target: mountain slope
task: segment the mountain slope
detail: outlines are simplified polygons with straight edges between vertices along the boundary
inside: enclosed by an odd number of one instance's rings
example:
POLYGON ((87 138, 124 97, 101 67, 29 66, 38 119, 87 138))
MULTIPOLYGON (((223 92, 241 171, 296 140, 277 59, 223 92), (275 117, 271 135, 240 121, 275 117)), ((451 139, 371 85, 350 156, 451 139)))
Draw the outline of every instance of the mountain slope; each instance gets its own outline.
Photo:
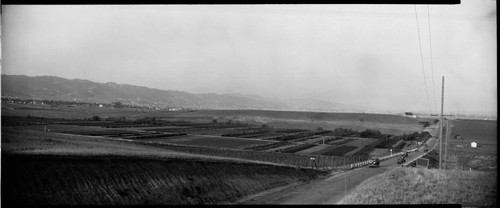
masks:
POLYGON ((2 75, 2 96, 42 99, 60 100, 71 101, 76 100, 84 102, 102 102, 109 103, 119 101, 126 104, 172 106, 195 108, 205 108, 244 109, 248 108, 265 109, 275 109, 288 108, 288 106, 282 103, 261 99, 230 95, 222 95, 210 93, 200 94, 193 94, 185 92, 168 90, 162 90, 124 84, 110 83, 99 83, 86 80, 75 79, 73 80, 52 76, 46 76, 32 77, 21 75, 2 75))
POLYGON ((379 110, 364 106, 349 105, 314 99, 276 99, 264 98, 256 95, 230 94, 223 94, 207 93, 197 94, 180 91, 166 90, 162 90, 139 86, 124 84, 119 84, 111 82, 105 83, 101 83, 78 79, 69 79, 53 76, 41 76, 33 77, 22 75, 7 75, 1 74, 1 96, 19 97, 26 99, 42 99, 100 103, 110 103, 119 101, 126 104, 161 107, 178 107, 200 109, 251 109, 274 110, 337 112, 382 112, 379 110))

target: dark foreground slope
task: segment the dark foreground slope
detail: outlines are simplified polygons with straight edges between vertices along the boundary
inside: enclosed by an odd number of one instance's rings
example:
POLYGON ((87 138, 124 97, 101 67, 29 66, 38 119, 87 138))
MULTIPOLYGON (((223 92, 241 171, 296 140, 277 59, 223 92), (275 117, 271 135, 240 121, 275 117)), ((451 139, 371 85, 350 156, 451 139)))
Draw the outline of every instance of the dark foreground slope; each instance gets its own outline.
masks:
POLYGON ((256 164, 228 162, 159 158, 149 158, 114 156, 65 156, 43 155, 20 155, 2 154, 2 206, 9 205, 43 205, 66 204, 93 205, 166 204, 215 204, 234 201, 242 197, 276 187, 296 182, 310 180, 324 174, 317 171, 256 164))

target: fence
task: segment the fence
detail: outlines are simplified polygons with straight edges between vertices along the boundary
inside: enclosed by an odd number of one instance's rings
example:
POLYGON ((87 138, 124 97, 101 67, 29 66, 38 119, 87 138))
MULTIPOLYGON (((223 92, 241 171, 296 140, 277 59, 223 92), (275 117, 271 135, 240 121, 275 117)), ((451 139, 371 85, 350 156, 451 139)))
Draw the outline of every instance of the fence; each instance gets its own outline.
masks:
MULTIPOLYGON (((379 160, 382 161, 398 156, 404 154, 406 152, 413 152, 418 150, 418 148, 413 148, 415 149, 407 150, 409 151, 399 152, 391 155, 383 156, 385 157, 380 157, 379 160)), ((352 169, 356 168, 363 167, 372 163, 374 160, 371 159, 366 161, 355 163, 350 164, 350 168, 352 169)))

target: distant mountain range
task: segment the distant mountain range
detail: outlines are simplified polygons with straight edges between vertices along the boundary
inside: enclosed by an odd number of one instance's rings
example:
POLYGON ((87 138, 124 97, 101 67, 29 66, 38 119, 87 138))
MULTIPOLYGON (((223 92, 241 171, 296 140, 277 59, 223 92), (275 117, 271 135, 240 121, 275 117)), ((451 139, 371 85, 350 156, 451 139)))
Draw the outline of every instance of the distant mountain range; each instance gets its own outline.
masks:
POLYGON ((111 82, 105 83, 99 83, 86 80, 76 79, 67 79, 54 76, 41 76, 33 77, 22 75, 1 75, 1 95, 4 96, 35 99, 41 99, 101 103, 110 103, 119 101, 125 104, 158 107, 178 107, 200 109, 253 109, 276 110, 314 111, 337 112, 374 112, 374 110, 363 107, 310 99, 292 99, 286 100, 265 98, 253 95, 203 93, 197 94, 179 91, 163 90, 125 84, 119 84, 111 82))

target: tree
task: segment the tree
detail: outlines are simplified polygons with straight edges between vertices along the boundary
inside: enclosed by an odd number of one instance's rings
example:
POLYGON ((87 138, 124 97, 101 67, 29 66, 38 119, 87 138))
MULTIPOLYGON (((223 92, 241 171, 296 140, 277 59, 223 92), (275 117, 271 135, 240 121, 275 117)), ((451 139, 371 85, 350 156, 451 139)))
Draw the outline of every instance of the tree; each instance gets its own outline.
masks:
POLYGON ((101 119, 99 116, 95 115, 92 117, 93 122, 94 121, 100 121, 101 119))
POLYGON ((427 127, 431 125, 430 124, 427 120, 426 123, 425 121, 423 127, 427 127))
POLYGON ((124 105, 120 102, 114 102, 113 105, 114 108, 122 108, 123 106, 124 105))

